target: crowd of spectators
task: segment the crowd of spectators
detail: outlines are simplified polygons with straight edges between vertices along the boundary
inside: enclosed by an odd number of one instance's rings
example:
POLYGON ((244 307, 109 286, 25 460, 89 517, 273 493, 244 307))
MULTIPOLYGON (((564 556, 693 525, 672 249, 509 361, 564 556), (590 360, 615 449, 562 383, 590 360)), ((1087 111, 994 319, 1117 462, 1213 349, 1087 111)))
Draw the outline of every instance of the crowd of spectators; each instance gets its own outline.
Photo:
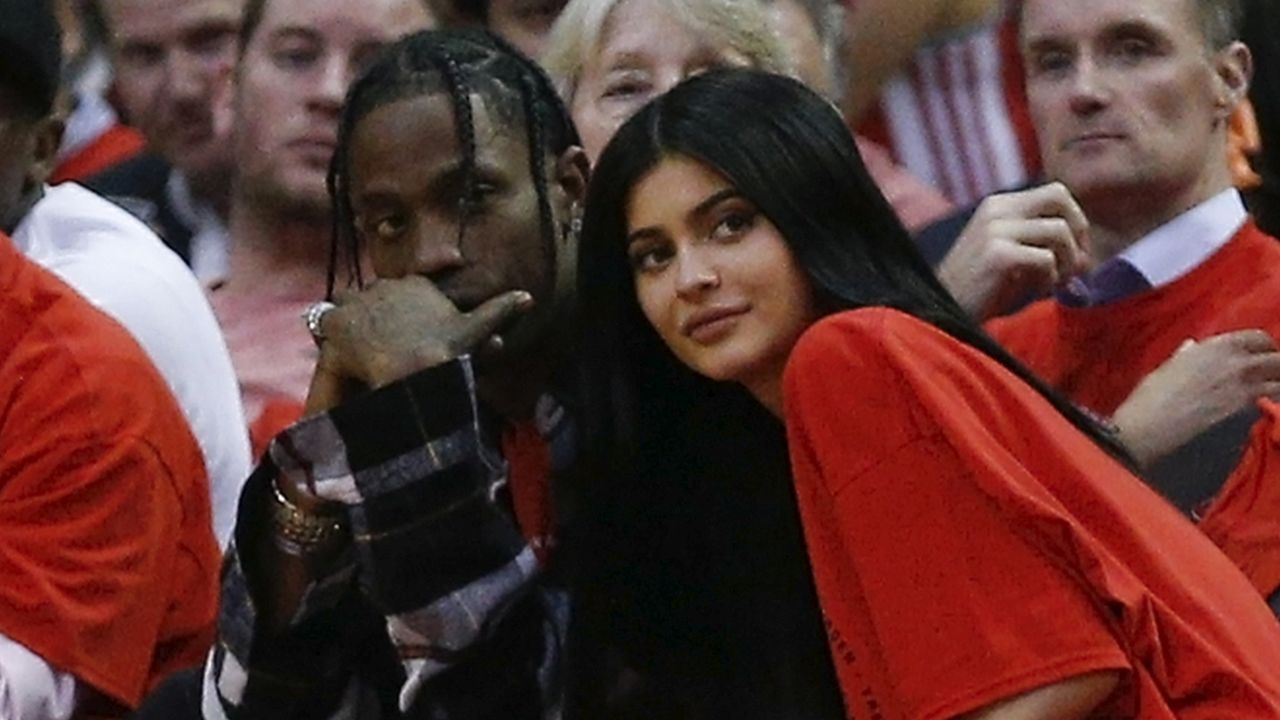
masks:
POLYGON ((1280 644, 1280 194, 1275 0, 0 0, 0 648, 0 718, 388 719, 829 717, 1136 718, 1280 717, 1280 644), (755 271, 786 275, 792 254, 822 308, 785 384, 706 369, 680 343, 712 346, 740 330, 720 286, 755 271), (682 243, 629 227, 643 190, 674 203, 688 195, 687 175, 720 188, 681 223, 735 197, 780 227, 788 248, 764 261, 743 251, 744 213, 701 228, 722 259, 675 273, 668 301, 706 310, 667 335, 640 295, 651 267, 681 266, 682 243), (868 321, 816 322, 819 315, 871 308, 902 347, 847 345, 868 321), (885 453, 861 509, 826 485, 885 453), (670 155, 702 164, 653 189, 670 155), (1054 642, 1093 616, 1096 644, 1054 642), (951 444, 904 461, 901 449, 946 436, 951 444), (777 186, 751 192, 735 161, 777 186), (949 334, 945 342, 896 317, 899 311, 949 334))

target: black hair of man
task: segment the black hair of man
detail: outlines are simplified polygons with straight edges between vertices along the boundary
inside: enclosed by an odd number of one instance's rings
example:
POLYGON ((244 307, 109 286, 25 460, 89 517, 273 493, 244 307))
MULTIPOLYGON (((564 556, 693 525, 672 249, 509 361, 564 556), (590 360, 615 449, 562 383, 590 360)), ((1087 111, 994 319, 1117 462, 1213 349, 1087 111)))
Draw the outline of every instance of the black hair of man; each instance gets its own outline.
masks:
POLYGON ((52 0, 0 0, 0 81, 19 104, 19 109, 27 119, 36 119, 49 115, 53 110, 60 86, 62 58, 62 33, 52 6, 52 0))
MULTIPOLYGON (((375 109, 403 99, 441 92, 449 94, 462 153, 465 190, 458 202, 467 203, 474 193, 476 145, 471 95, 479 96, 498 118, 523 121, 529 154, 529 165, 538 198, 541 231, 549 252, 548 257, 553 257, 556 232, 547 184, 547 156, 557 156, 580 142, 571 119, 548 76, 540 67, 493 33, 479 29, 427 30, 404 37, 386 49, 349 89, 340 118, 337 143, 328 178, 334 223, 328 282, 332 294, 339 265, 344 263, 357 284, 362 281, 358 259, 361 255, 348 186, 351 139, 358 122, 375 109)), ((463 206, 459 234, 465 235, 467 211, 463 206)))

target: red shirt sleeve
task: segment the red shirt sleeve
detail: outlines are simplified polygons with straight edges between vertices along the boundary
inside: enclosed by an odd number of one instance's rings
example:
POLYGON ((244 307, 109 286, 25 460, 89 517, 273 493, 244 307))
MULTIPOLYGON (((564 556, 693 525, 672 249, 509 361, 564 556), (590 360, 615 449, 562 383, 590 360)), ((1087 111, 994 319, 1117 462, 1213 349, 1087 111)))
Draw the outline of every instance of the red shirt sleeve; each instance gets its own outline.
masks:
MULTIPOLYGON (((857 311, 817 325, 802 338, 787 368, 784 393, 794 475, 821 601, 828 620, 843 690, 854 717, 943 718, 980 708, 998 700, 1091 671, 1128 667, 1105 613, 1068 562, 1045 551, 1011 525, 983 486, 1013 470, 1003 460, 980 466, 965 458, 1008 455, 995 445, 958 454, 935 419, 918 403, 895 359, 881 342, 887 318, 901 331, 894 316, 878 311, 857 311)), ((937 341, 930 339, 918 352, 937 352, 937 341)))
POLYGON ((163 655, 178 650, 165 644, 180 632, 207 636, 213 611, 216 552, 209 534, 200 554, 181 543, 190 531, 183 512, 207 512, 207 504, 184 496, 183 487, 205 487, 198 450, 154 372, 104 344, 115 336, 99 335, 101 365, 84 364, 63 350, 61 343, 29 340, 6 358, 0 395, 6 398, 0 433, 0 632, 28 647, 55 667, 68 672, 127 707, 137 704, 163 655))
POLYGON ((1245 574, 1264 597, 1269 597, 1280 591, 1280 404, 1264 399, 1258 402, 1263 416, 1254 427, 1241 462, 1206 509, 1200 527, 1245 574))

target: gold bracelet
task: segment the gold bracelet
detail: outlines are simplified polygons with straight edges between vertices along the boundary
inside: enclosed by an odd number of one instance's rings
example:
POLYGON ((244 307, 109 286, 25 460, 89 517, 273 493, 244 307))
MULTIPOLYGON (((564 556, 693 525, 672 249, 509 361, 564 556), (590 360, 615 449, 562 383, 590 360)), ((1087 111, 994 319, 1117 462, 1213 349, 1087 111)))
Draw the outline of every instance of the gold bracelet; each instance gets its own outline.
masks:
POLYGON ((295 505, 284 496, 276 482, 271 483, 275 502, 272 511, 272 520, 277 532, 275 538, 277 546, 286 553, 294 555, 302 555, 343 532, 345 528, 342 512, 319 513, 309 512, 295 505))

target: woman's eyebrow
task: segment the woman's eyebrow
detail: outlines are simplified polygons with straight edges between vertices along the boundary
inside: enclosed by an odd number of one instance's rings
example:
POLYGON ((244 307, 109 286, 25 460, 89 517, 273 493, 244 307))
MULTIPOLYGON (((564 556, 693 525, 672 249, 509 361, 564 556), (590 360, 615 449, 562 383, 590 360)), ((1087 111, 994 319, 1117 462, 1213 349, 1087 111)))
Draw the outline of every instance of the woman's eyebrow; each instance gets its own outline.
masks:
POLYGON ((640 241, 648 239, 661 237, 663 234, 662 230, 657 226, 648 226, 633 231, 627 235, 625 245, 628 247, 640 241))
MULTIPOLYGON (((698 203, 685 214, 686 220, 691 222, 706 214, 717 205, 728 199, 742 197, 735 187, 726 187, 709 195, 698 203)), ((633 231, 627 235, 626 242, 628 246, 640 240, 652 237, 657 237, 663 234, 660 226, 646 226, 633 231)))
POLYGON ((705 214, 717 205, 726 200, 731 198, 740 197, 740 194, 736 188, 730 187, 726 187, 710 195, 701 201, 690 210, 687 214, 688 219, 692 219, 705 214))

